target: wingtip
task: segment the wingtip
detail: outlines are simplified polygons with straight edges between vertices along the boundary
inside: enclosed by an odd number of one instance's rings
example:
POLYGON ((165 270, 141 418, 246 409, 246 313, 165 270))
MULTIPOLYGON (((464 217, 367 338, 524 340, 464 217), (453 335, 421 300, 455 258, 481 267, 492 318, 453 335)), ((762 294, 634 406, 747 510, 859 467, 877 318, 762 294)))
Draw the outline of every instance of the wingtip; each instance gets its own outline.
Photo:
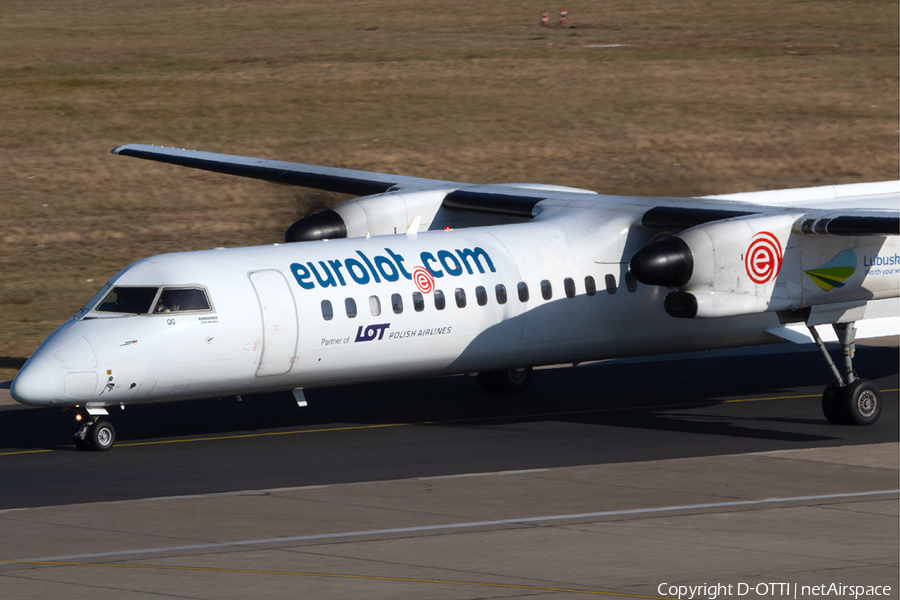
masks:
POLYGON ((142 144, 124 144, 126 145, 121 145, 111 150, 111 153, 115 154, 128 155, 134 155, 133 153, 137 152, 141 150, 149 150, 155 148, 161 148, 163 147, 150 146, 142 144))

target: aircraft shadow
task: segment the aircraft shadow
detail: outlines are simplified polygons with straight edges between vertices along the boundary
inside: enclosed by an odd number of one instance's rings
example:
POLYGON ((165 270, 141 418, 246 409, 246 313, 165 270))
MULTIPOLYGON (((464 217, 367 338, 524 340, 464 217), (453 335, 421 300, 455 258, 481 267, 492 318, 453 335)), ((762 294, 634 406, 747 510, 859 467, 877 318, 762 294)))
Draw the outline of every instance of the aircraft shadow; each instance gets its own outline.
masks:
MULTIPOLYGON (((307 391, 309 407, 298 408, 289 393, 247 396, 241 401, 229 398, 130 406, 124 411, 111 408, 109 420, 117 427, 119 443, 150 440, 349 424, 418 423, 433 427, 485 428, 532 423, 563 422, 603 428, 651 430, 791 442, 811 442, 850 439, 874 428, 832 427, 821 415, 818 395, 831 376, 817 352, 804 352, 637 363, 606 362, 572 368, 536 370, 530 388, 521 394, 485 393, 472 378, 462 376, 355 385, 307 391), (725 400, 761 397, 774 399, 726 404, 725 400)), ((0 408, 0 438, 7 449, 72 448, 73 417, 56 408, 0 408)), ((867 378, 880 381, 882 387, 898 385, 898 348, 860 347, 855 362, 867 378)), ((875 428, 891 428, 882 435, 897 440, 897 421, 885 407, 885 414, 875 428)))

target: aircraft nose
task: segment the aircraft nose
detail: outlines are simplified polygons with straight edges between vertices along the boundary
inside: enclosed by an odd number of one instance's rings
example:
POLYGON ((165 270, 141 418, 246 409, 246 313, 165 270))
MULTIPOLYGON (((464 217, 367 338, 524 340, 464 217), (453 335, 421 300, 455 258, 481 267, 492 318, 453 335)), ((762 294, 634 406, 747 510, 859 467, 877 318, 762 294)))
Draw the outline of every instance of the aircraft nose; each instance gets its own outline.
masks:
POLYGON ((52 403, 55 399, 57 392, 56 372, 52 365, 44 358, 38 356, 29 359, 13 380, 10 389, 11 396, 20 403, 39 405, 52 403))

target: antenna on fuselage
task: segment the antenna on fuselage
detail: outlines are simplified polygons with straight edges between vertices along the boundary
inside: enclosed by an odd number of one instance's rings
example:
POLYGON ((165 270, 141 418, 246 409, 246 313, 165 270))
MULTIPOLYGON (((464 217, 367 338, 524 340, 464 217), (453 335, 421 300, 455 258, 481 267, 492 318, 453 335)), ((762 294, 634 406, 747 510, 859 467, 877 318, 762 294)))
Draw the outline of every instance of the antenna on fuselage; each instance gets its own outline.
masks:
POLYGON ((410 239, 415 239, 420 225, 421 219, 421 215, 416 215, 411 221, 407 229, 406 234, 410 239))

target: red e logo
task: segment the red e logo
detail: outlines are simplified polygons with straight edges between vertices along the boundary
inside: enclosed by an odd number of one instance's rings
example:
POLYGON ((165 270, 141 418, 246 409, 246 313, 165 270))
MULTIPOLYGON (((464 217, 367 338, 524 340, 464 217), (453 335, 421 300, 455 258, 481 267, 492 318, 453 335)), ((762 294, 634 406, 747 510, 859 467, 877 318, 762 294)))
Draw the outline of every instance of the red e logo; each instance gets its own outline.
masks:
POLYGON ((782 249, 776 236, 769 232, 763 231, 755 235, 745 254, 745 266, 747 274, 755 284, 764 284, 775 278, 779 274, 783 256, 782 249))

